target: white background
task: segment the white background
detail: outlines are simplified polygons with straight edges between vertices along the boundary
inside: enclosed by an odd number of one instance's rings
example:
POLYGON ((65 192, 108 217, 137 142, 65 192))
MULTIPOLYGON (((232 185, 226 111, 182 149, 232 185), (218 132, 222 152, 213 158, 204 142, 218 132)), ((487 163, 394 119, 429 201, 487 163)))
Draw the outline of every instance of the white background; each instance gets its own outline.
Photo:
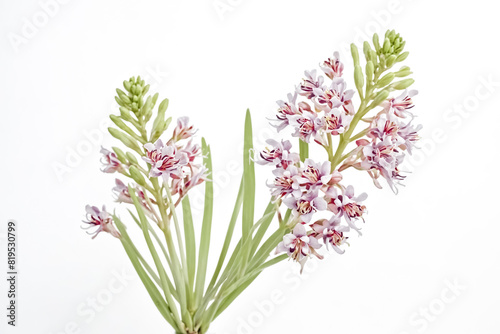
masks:
MULTIPOLYGON (((343 256, 332 254, 322 262, 312 261, 300 279, 297 265, 286 261, 265 272, 211 327, 211 333, 385 333, 394 334, 433 333, 499 333, 500 257, 498 206, 500 184, 497 171, 500 78, 498 37, 499 27, 498 12, 491 1, 297 1, 231 0, 182 1, 67 1, 51 8, 50 1, 1 1, 0 13, 1 166, 2 185, 0 219, 2 229, 9 218, 19 223, 19 293, 18 328, 7 328, 5 311, 1 311, 0 333, 173 333, 151 303, 118 241, 104 234, 92 241, 80 228, 85 203, 115 205, 110 190, 115 176, 100 173, 99 145, 117 145, 99 126, 114 108, 114 89, 130 76, 139 74, 147 78, 159 95, 170 99, 169 113, 175 117, 188 114, 212 146, 217 190, 214 224, 215 246, 220 246, 238 186, 244 110, 252 109, 257 145, 261 145, 269 132, 266 117, 273 117, 276 100, 285 98, 302 77, 303 70, 314 68, 338 49, 346 63, 346 77, 352 87, 352 67, 344 48, 353 40, 361 41, 365 35, 395 27, 405 38, 411 55, 406 62, 413 69, 419 95, 415 98, 418 121, 424 125, 422 149, 406 167, 411 172, 397 197, 387 188, 378 191, 365 173, 348 173, 345 181, 368 193, 369 214, 361 238, 351 235, 351 246, 343 256), (89 297, 103 301, 95 315, 89 312, 89 297), (222 13, 213 6, 221 3, 231 7, 222 13), (56 173, 54 166, 67 165, 66 173, 56 173), (87 140, 89 132, 97 139, 92 145, 87 140), (282 296, 270 306, 271 296, 282 296), (114 279, 125 272, 123 283, 114 279), (35 31, 26 27, 37 24, 35 31)), ((271 170, 258 167, 259 213, 269 197, 264 183, 271 170)), ((4 274, 0 274, 0 310, 7 302, 4 274)), ((5 262, 5 239, 0 241, 0 262, 5 262)), ((214 247, 212 260, 220 249, 214 247)))

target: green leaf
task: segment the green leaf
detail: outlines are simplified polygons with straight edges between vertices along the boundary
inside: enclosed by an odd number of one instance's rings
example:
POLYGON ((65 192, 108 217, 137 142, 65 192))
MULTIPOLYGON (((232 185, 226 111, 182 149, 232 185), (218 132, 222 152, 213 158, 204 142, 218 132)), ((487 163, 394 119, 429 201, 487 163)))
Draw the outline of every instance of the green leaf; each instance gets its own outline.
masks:
MULTIPOLYGON (((166 272, 150 237, 148 227, 148 223, 142 207, 135 193, 135 189, 129 185, 128 189, 129 193, 137 211, 145 239, 158 271, 160 277, 161 283, 164 293, 166 299, 174 318, 178 324, 178 328, 182 328, 183 325, 181 320, 170 290, 167 279, 168 278, 166 272)), ((181 311, 182 309, 182 303, 181 305, 181 311)))
POLYGON ((224 242, 218 262, 212 278, 207 291, 215 285, 217 279, 226 257, 232 238, 238 216, 241 209, 243 198, 244 187, 243 182, 244 182, 242 177, 239 189, 235 204, 226 235, 224 242))
POLYGON ((196 246, 194 226, 189 198, 186 194, 182 201, 183 215, 183 220, 185 237, 186 249, 187 265, 189 284, 191 290, 194 285, 194 282, 196 266, 196 246))
POLYGON ((244 164, 243 169, 244 190, 243 199, 242 224, 243 238, 251 238, 250 231, 254 221, 255 186, 255 174, 254 163, 250 156, 253 147, 252 138, 252 127, 250 111, 247 109, 245 121, 244 141, 243 164, 244 164))
POLYGON ((270 224, 272 221, 276 212, 276 204, 271 200, 268 205, 263 215, 263 219, 265 217, 262 222, 262 223, 254 237, 252 241, 252 248, 250 254, 251 255, 253 255, 258 247, 261 241, 268 229, 270 224), (271 216, 270 213, 275 213, 271 216))
MULTIPOLYGON (((213 211, 213 180, 205 180, 205 196, 204 211, 200 244, 198 260, 198 268, 196 276, 196 286, 195 291, 196 305, 199 305, 203 294, 205 283, 210 242, 213 211)), ((204 138, 202 138, 202 153, 204 157, 204 163, 207 169, 208 174, 213 177, 210 147, 206 143, 204 138)))
MULTIPOLYGON (((263 270, 288 258, 288 254, 283 254, 268 261, 244 277, 233 284, 232 289, 228 291, 228 295, 219 303, 216 305, 218 306, 214 315, 210 316, 210 322, 216 319, 236 298, 257 278, 263 270)), ((213 309, 211 313, 209 310, 209 314, 213 313, 213 309)))
MULTIPOLYGON (((173 316, 169 307, 165 301, 162 297, 159 291, 151 280, 139 261, 135 253, 128 243, 121 240, 124 248, 136 271, 144 285, 155 305, 159 311, 168 323, 174 328, 178 329, 178 325, 173 316)), ((113 215, 114 221, 123 237, 123 235, 127 235, 123 224, 118 217, 114 216, 113 215)))

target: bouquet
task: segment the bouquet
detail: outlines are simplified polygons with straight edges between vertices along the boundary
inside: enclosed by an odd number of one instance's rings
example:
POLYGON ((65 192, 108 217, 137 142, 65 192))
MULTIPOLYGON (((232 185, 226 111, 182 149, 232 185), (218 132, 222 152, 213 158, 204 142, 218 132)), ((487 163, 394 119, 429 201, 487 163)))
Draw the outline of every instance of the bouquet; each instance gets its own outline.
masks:
POLYGON ((215 268, 207 269, 207 259, 211 252, 211 235, 214 203, 210 146, 202 138, 200 143, 195 136, 196 131, 187 117, 179 117, 170 135, 165 134, 173 118, 166 116, 168 100, 163 100, 155 109, 159 95, 148 95, 149 86, 139 76, 123 82, 125 91, 118 89, 116 99, 121 114, 109 116, 116 126, 108 128, 110 133, 127 148, 102 149, 103 172, 121 174, 127 181, 116 179, 113 190, 117 202, 129 205, 128 225, 117 214, 109 212, 105 207, 86 206, 85 228, 90 228, 94 239, 101 232, 106 232, 119 240, 146 289, 161 315, 180 334, 206 333, 211 323, 267 268, 287 259, 298 262, 301 268, 310 258, 323 259, 322 252, 331 248, 340 255, 344 252, 349 233, 361 234, 360 222, 364 222, 366 193, 358 193, 344 180, 343 171, 352 168, 367 173, 373 180, 376 187, 381 188, 384 180, 395 193, 405 177, 400 168, 406 153, 410 154, 415 147, 421 125, 413 125, 412 100, 417 91, 407 89, 414 83, 409 66, 393 69, 409 55, 404 51, 405 41, 394 31, 388 31, 382 40, 375 34, 371 43, 363 43, 364 70, 356 46, 351 44, 355 90, 348 87, 344 78, 344 66, 337 52, 320 65, 321 71, 306 71, 303 80, 286 99, 278 101, 278 111, 270 123, 287 138, 267 141, 269 146, 257 152, 253 149, 251 116, 247 109, 244 131, 243 173, 225 238, 215 268), (255 216, 255 164, 273 166, 272 174, 267 184, 270 189, 270 198, 264 214, 255 216), (194 221, 190 204, 189 193, 192 188, 204 186, 203 218, 201 224, 194 221), (324 149, 324 157, 309 157, 309 145, 318 145, 324 149), (147 244, 149 256, 137 247, 133 240, 141 235, 147 244), (128 234, 134 224, 138 226, 138 235, 128 234), (297 138, 298 150, 293 148, 292 137, 297 138), (356 91, 359 99, 353 99, 356 91))

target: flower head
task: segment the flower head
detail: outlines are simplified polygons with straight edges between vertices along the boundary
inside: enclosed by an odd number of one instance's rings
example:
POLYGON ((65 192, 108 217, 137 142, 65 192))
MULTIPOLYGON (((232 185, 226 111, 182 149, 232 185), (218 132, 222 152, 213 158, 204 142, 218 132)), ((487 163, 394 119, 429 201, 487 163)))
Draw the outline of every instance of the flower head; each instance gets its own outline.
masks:
POLYGON ((327 207, 327 203, 323 197, 319 195, 318 190, 315 189, 305 193, 301 197, 297 198, 292 196, 287 198, 282 201, 288 208, 292 209, 293 215, 297 217, 302 221, 306 223, 310 222, 315 212, 325 210, 327 207))
POLYGON ((192 137, 196 132, 197 130, 193 129, 193 125, 189 125, 189 118, 187 117, 180 117, 177 121, 177 126, 175 127, 171 141, 176 142, 183 139, 187 139, 192 137))
POLYGON ((319 239, 323 239, 323 241, 327 248, 330 244, 334 250, 339 254, 343 254, 345 251, 339 247, 345 243, 347 239, 343 234, 351 229, 347 226, 341 225, 341 221, 340 217, 333 215, 331 219, 322 219, 318 221, 311 225, 314 232, 314 236, 319 239))
POLYGON ((103 163, 103 167, 102 172, 107 173, 113 173, 117 171, 120 172, 124 170, 124 168, 121 163, 118 159, 115 153, 108 150, 103 147, 101 147, 100 153, 104 154, 103 155, 101 162, 103 163))
POLYGON ((163 176, 167 181, 170 176, 178 174, 181 172, 181 167, 185 166, 188 163, 189 159, 186 153, 177 149, 176 145, 170 144, 164 145, 160 138, 154 145, 150 143, 144 145, 147 151, 143 159, 151 165, 150 176, 153 177, 163 176))
POLYGON ((328 205, 328 209, 334 213, 338 217, 343 217, 351 228, 355 229, 359 233, 359 228, 354 224, 357 219, 363 219, 363 215, 366 211, 366 207, 361 203, 367 198, 367 194, 363 193, 358 196, 354 196, 354 188, 350 185, 346 188, 342 188, 340 193, 335 187, 331 187, 326 193, 328 205))
POLYGON ((296 197, 300 197, 302 192, 300 188, 299 181, 300 176, 297 167, 292 165, 287 167, 287 169, 279 168, 276 169, 272 172, 275 176, 274 182, 268 186, 272 189, 271 194, 276 199, 283 198, 288 195, 292 195, 296 197))
POLYGON ((344 64, 339 60, 339 54, 338 52, 334 52, 333 58, 329 58, 325 61, 320 66, 323 71, 328 78, 332 79, 336 77, 341 77, 344 68, 344 64))
POLYGON ((413 114, 409 110, 413 108, 414 106, 412 99, 412 97, 418 94, 418 91, 414 90, 409 91, 405 90, 398 96, 394 98, 391 98, 385 101, 382 105, 387 112, 401 118, 404 118, 408 116, 413 117, 413 114))
POLYGON ((281 167, 285 169, 290 165, 296 164, 301 159, 297 153, 291 153, 292 144, 288 140, 279 142, 273 139, 269 139, 265 142, 271 146, 266 148, 258 154, 260 159, 255 160, 257 163, 262 165, 271 164, 275 165, 277 167, 281 167))
POLYGON ((276 127, 278 132, 285 128, 289 123, 289 117, 295 115, 300 115, 301 111, 296 106, 297 93, 291 94, 290 93, 287 95, 288 101, 279 100, 277 103, 279 107, 276 116, 277 125, 272 126, 276 127))
POLYGON ((294 228, 292 232, 288 234, 283 237, 283 241, 278 244, 276 251, 278 253, 286 252, 291 259, 300 263, 302 272, 304 265, 307 260, 311 255, 315 255, 317 258, 322 259, 323 257, 315 251, 321 247, 317 239, 308 236, 305 227, 301 224, 297 224, 294 228))
POLYGON ((117 238, 121 237, 120 233, 116 229, 113 224, 112 216, 106 211, 104 204, 101 211, 100 209, 94 206, 86 205, 86 214, 87 221, 82 221, 86 224, 91 225, 84 229, 88 229, 94 227, 98 228, 89 234, 93 235, 92 239, 94 239, 99 233, 103 231, 109 233, 113 236, 117 238))
POLYGON ((316 96, 315 90, 323 87, 324 77, 320 75, 316 77, 317 70, 313 70, 304 72, 305 76, 302 83, 298 86, 296 90, 299 95, 304 96, 310 99, 316 96))

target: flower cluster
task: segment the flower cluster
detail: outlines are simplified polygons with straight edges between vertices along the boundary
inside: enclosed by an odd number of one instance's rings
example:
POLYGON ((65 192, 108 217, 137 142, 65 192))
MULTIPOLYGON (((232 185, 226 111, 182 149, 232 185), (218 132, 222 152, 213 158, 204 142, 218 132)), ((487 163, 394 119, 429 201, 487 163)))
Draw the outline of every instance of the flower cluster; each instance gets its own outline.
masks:
POLYGON ((409 111, 414 107, 412 99, 417 93, 416 91, 404 91, 400 96, 386 100, 382 105, 383 109, 372 119, 365 138, 357 141, 358 148, 357 152, 348 159, 340 169, 342 170, 351 166, 361 170, 366 170, 371 177, 378 188, 381 188, 379 177, 382 176, 387 182, 393 191, 398 192, 396 187, 405 177, 401 173, 399 168, 403 161, 405 156, 405 151, 411 154, 417 140, 419 139, 418 132, 422 127, 421 125, 414 126, 412 123, 415 116, 409 111))
POLYGON ((308 143, 312 140, 324 146, 328 143, 326 136, 343 134, 348 128, 354 114, 352 99, 354 91, 347 88, 346 82, 342 77, 344 65, 340 62, 338 52, 335 52, 333 57, 323 62, 320 66, 323 72, 330 81, 326 83, 325 77, 314 70, 305 72, 305 77, 300 85, 296 87, 294 94, 288 94, 288 101, 276 101, 279 107, 274 125, 279 131, 290 125, 293 129, 293 135, 308 143), (304 101, 297 102, 298 95, 303 97, 304 101))
POLYGON ((201 149, 199 145, 193 143, 191 138, 196 131, 188 123, 188 117, 180 117, 171 139, 165 145, 160 138, 154 144, 150 143, 145 144, 146 154, 143 158, 150 166, 150 177, 157 177, 161 176, 165 182, 171 181, 171 189, 173 195, 177 194, 181 197, 190 189, 206 180, 207 175, 207 171, 206 167, 196 162, 197 158, 201 155, 201 149), (185 142, 186 138, 190 140, 185 142))
MULTIPOLYGON (((377 187, 381 187, 379 177, 386 179, 391 189, 396 192, 396 187, 404 178, 400 169, 406 150, 410 154, 415 146, 421 126, 413 125, 413 98, 418 92, 405 90, 400 96, 386 98, 389 93, 369 108, 355 111, 352 99, 355 91, 348 89, 346 83, 342 77, 344 67, 336 51, 333 57, 320 64, 321 74, 314 70, 305 72, 305 77, 293 94, 288 94, 287 101, 278 101, 278 111, 272 124, 279 132, 288 127, 292 128, 292 136, 306 143, 316 143, 325 148, 329 156, 328 162, 317 162, 309 158, 301 162, 298 154, 290 152, 292 144, 287 140, 266 142, 272 147, 263 150, 256 159, 259 164, 271 164, 276 167, 273 171, 274 179, 269 185, 273 197, 287 206, 292 211, 291 220, 284 222, 291 230, 276 249, 278 253, 285 252, 302 266, 311 255, 322 258, 316 251, 324 244, 343 254, 342 246, 346 241, 345 233, 354 230, 361 234, 356 222, 365 218, 366 208, 363 202, 368 196, 364 193, 356 196, 352 186, 343 187, 341 172, 350 167, 368 172, 377 187), (370 125, 357 134, 352 134, 360 120, 370 125), (351 141, 356 143, 355 148, 345 155, 342 151, 351 141), (364 116, 370 109, 381 108, 376 115, 370 118, 364 116), (337 152, 333 146, 334 135, 338 140, 337 152)), ((383 60, 377 67, 385 69, 388 57, 393 64, 403 48, 398 36, 390 33, 383 50, 367 55, 367 59, 373 60, 377 57, 383 60)), ((373 96, 367 94, 363 109, 367 107, 373 96)), ((384 79, 387 86, 396 75, 391 74, 384 79)), ((358 90, 364 85, 355 77, 358 90)), ((373 72, 366 77, 373 80, 373 72)), ((356 64, 356 51, 353 56, 356 64)), ((405 74, 409 69, 402 69, 405 74)))
MULTIPOLYGON (((180 117, 171 137, 165 145, 160 138, 153 144, 148 142, 144 146, 145 152, 142 159, 150 165, 149 172, 150 177, 160 177, 168 184, 172 196, 178 194, 180 200, 190 189, 206 180, 207 174, 206 167, 197 162, 202 153, 199 145, 193 143, 192 138, 196 131, 189 123, 188 117, 180 117)), ((133 167, 139 174, 138 167, 145 173, 148 172, 141 168, 135 158, 125 154, 119 150, 113 152, 105 148, 101 148, 102 157, 101 161, 103 165, 102 172, 111 173, 117 172, 129 177, 134 175, 132 171, 133 167)), ((114 228, 110 214, 106 212, 104 206, 102 211, 93 206, 87 206, 87 224, 99 227, 94 234, 94 238, 101 231, 110 232, 114 237, 119 237, 119 232, 114 228)), ((154 216, 155 212, 152 204, 158 203, 152 198, 147 197, 146 191, 142 186, 132 182, 131 184, 146 215, 150 217, 154 216)), ((133 204, 128 186, 122 181, 118 177, 112 190, 115 195, 115 202, 133 204)))
POLYGON ((280 252, 285 251, 303 266, 310 254, 322 258, 315 250, 321 248, 320 239, 326 245, 330 244, 336 250, 341 253, 340 247, 346 239, 343 234, 351 229, 360 232, 355 223, 358 219, 362 219, 366 208, 362 203, 366 198, 366 194, 355 197, 353 187, 349 186, 346 188, 340 184, 343 176, 337 171, 331 171, 331 163, 327 161, 318 163, 309 158, 301 162, 298 154, 290 152, 292 145, 288 140, 279 142, 272 140, 266 142, 271 146, 263 150, 257 159, 257 163, 264 165, 274 165, 274 180, 268 185, 275 200, 283 202, 292 212, 294 226, 292 233, 286 235, 276 250, 280 252), (328 218, 318 218, 324 215, 328 218))

